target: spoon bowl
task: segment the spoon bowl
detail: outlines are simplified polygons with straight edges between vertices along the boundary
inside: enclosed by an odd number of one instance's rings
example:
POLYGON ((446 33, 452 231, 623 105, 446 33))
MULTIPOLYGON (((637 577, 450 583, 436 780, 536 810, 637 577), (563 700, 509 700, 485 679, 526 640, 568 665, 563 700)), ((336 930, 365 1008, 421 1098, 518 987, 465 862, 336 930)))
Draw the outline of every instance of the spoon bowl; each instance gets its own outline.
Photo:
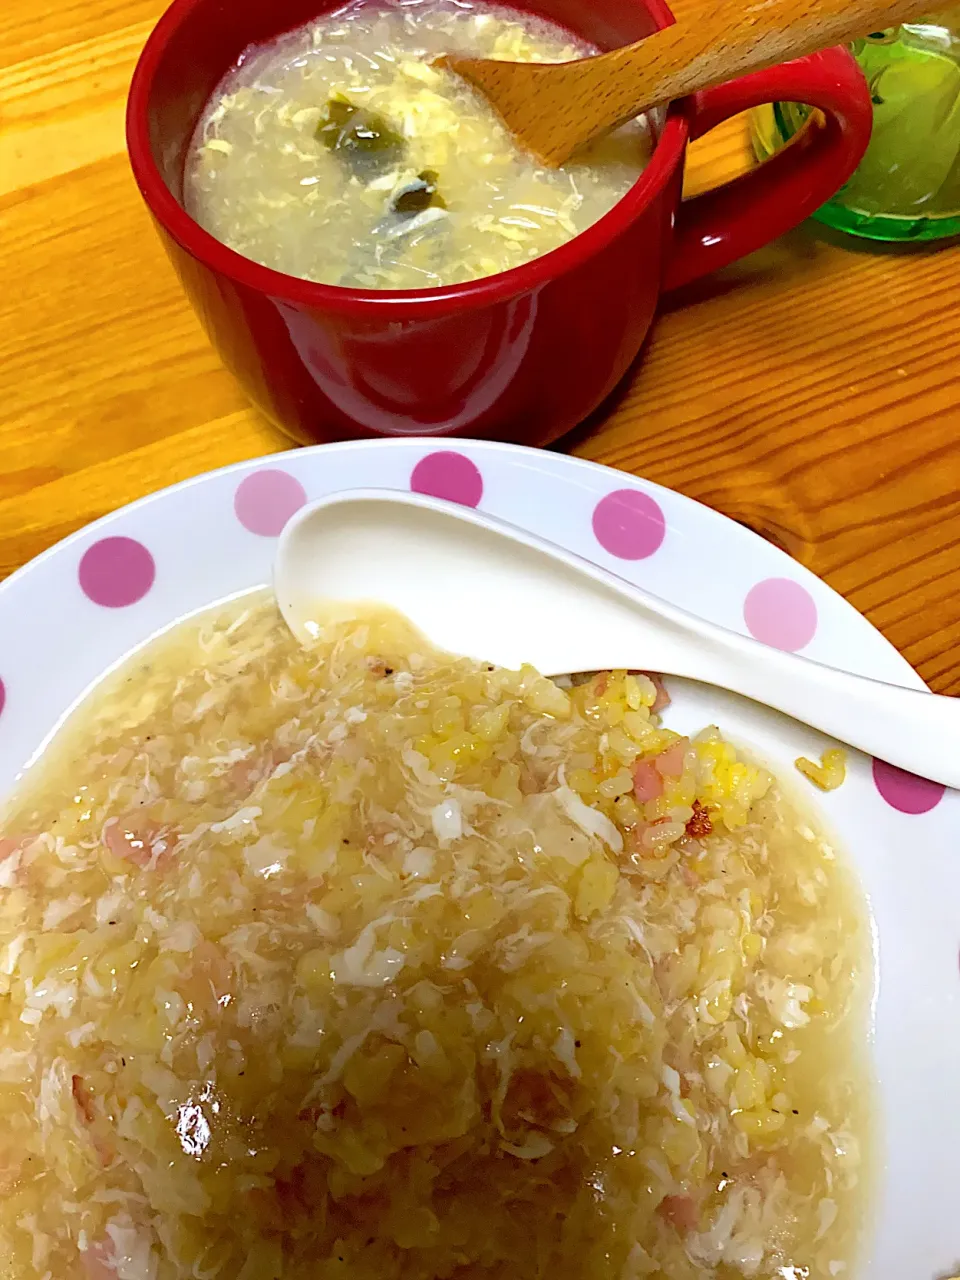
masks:
POLYGON ((960 787, 960 701, 859 676, 772 648, 700 618, 542 539, 488 515, 420 495, 381 490, 353 490, 305 506, 287 523, 278 545, 273 581, 280 610, 295 636, 308 645, 334 616, 349 616, 359 606, 386 605, 404 614, 435 647, 512 668, 527 661, 549 676, 607 669, 645 670, 689 678, 739 693, 905 770, 951 787, 960 787))

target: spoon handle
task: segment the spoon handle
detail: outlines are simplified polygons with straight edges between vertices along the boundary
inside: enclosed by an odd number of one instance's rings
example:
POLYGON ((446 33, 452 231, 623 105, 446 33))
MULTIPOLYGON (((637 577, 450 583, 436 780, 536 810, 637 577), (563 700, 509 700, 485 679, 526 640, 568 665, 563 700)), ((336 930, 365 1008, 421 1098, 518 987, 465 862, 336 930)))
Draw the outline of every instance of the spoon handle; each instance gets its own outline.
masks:
POLYGON ((671 633, 662 647, 660 670, 728 689, 788 715, 866 753, 921 777, 960 789, 960 699, 895 685, 836 669, 798 655, 773 649, 691 614, 625 583, 621 590, 633 597, 638 617, 637 649, 647 637, 649 627, 639 616, 642 611, 669 623, 671 633))
POLYGON ((285 528, 278 546, 274 580, 278 603, 295 636, 307 642, 332 601, 375 600, 403 612, 437 648, 514 668, 529 660, 548 675, 617 668, 656 671, 726 688, 779 711, 911 773, 960 789, 960 700, 857 676, 772 647, 695 615, 554 544, 494 517, 421 495, 380 490, 360 490, 330 496, 300 509, 285 528))
POLYGON ((579 147, 637 115, 672 100, 885 27, 917 19, 929 13, 930 0, 745 0, 708 0, 695 12, 686 12, 679 21, 637 43, 597 56, 561 64, 520 64, 448 55, 438 61, 478 88, 525 146, 549 165, 560 165, 579 147))
POLYGON ((561 608, 541 610, 540 624, 551 627, 552 637, 542 643, 542 670, 549 675, 606 668, 651 670, 727 689, 781 712, 844 743, 906 771, 960 790, 960 699, 884 682, 831 667, 797 654, 776 649, 700 617, 528 533, 502 526, 503 532, 516 543, 538 548, 543 555, 536 580, 531 579, 530 594, 537 602, 564 599, 558 591, 547 597, 536 586, 551 581, 565 584, 569 593, 561 608), (574 567, 581 581, 578 586, 562 565, 574 567), (574 589, 581 599, 580 609, 570 608, 574 589))
POLYGON ((681 21, 650 38, 607 55, 611 71, 624 76, 624 97, 620 106, 609 105, 618 117, 611 123, 620 123, 636 114, 637 95, 643 94, 642 110, 744 75, 929 13, 929 0, 754 0, 746 4, 731 0, 705 5, 694 21, 681 21))

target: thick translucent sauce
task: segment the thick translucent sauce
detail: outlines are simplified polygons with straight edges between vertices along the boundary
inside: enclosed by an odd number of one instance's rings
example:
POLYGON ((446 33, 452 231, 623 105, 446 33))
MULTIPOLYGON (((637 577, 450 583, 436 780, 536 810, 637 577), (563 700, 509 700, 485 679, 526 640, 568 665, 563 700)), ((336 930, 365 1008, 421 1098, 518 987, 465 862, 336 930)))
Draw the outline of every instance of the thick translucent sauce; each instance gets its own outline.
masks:
POLYGON ((648 1280, 847 1280, 865 1206, 867 941, 861 900, 841 861, 762 769, 744 760, 711 728, 690 742, 659 725, 660 688, 646 677, 609 673, 565 690, 527 668, 516 674, 432 654, 397 618, 374 613, 298 649, 267 598, 255 597, 173 631, 100 688, 6 808, 0 864, 0 1275, 49 1280, 365 1280, 648 1280))
POLYGON ((558 247, 607 213, 635 182, 649 157, 650 139, 644 122, 628 125, 560 170, 548 170, 518 148, 491 108, 456 75, 430 66, 437 55, 453 51, 517 61, 564 61, 596 51, 555 26, 508 9, 453 0, 420 0, 382 4, 359 1, 268 44, 249 49, 215 92, 198 125, 185 173, 185 207, 210 233, 243 255, 282 272, 318 282, 376 289, 429 288, 501 272, 558 247), (389 135, 346 138, 327 126, 332 102, 342 119, 350 108, 373 114, 389 127, 389 135), (421 176, 430 173, 437 193, 427 208, 421 176))

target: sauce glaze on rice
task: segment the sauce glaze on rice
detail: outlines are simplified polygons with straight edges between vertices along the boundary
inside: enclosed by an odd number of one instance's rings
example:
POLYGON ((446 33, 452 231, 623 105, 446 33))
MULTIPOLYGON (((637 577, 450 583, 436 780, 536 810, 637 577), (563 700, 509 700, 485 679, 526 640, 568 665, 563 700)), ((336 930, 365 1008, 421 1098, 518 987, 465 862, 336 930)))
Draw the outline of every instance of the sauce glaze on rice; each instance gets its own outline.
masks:
POLYGON ((333 1280, 481 1280, 718 1280, 846 1277, 864 1212, 866 930, 858 897, 840 859, 764 773, 710 728, 691 741, 660 726, 661 688, 647 677, 610 672, 564 689, 528 668, 514 673, 435 655, 396 617, 374 613, 301 651, 266 598, 256 597, 173 630, 100 688, 7 807, 0 877, 0 1272, 17 1280, 333 1280))

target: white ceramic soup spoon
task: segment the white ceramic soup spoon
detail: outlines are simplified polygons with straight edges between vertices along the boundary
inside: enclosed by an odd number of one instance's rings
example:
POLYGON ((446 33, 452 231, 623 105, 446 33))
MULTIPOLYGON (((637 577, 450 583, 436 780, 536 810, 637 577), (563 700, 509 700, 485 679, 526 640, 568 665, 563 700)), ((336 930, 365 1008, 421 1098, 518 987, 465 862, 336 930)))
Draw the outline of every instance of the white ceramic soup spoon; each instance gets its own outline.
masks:
POLYGON ((317 636, 333 605, 384 604, 401 612, 439 649, 508 667, 529 662, 548 675, 612 669, 643 670, 690 678, 737 692, 901 768, 952 787, 960 787, 960 700, 871 680, 775 649, 699 618, 542 539, 492 517, 424 496, 381 490, 353 490, 305 506, 290 520, 279 541, 274 576, 279 608, 295 636, 306 644, 317 636))

